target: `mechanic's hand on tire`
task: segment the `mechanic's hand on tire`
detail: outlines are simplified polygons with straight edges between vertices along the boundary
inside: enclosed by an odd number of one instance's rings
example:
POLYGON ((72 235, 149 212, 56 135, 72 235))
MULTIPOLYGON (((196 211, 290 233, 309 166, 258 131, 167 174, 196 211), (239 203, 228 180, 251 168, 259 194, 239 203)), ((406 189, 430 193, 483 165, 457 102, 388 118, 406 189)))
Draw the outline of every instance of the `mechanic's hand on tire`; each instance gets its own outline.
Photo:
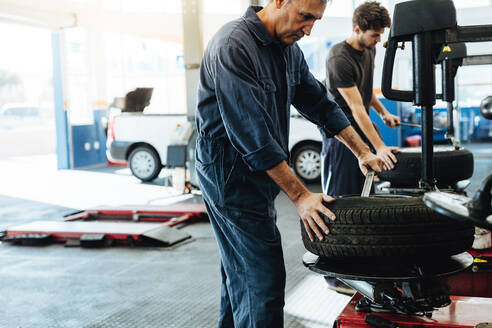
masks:
POLYGON ((383 116, 384 123, 388 126, 394 129, 395 128, 400 125, 400 119, 398 116, 390 114, 383 116))
POLYGON ((359 157, 359 166, 361 170, 364 175, 367 175, 368 169, 372 170, 377 174, 381 173, 382 169, 383 169, 384 163, 382 159, 370 152, 366 152, 365 154, 359 157))
POLYGON ((396 156, 393 154, 400 151, 398 147, 390 147, 384 146, 378 149, 377 150, 377 156, 380 157, 384 164, 384 169, 386 170, 390 170, 394 168, 394 165, 397 161, 396 156))
POLYGON ((314 233, 320 241, 324 239, 323 234, 329 234, 329 229, 320 215, 320 212, 332 220, 335 220, 335 216, 329 209, 324 206, 322 202, 333 202, 335 199, 327 195, 319 193, 312 193, 308 191, 300 195, 300 197, 294 203, 297 209, 298 214, 302 221, 311 241, 314 242, 314 233))

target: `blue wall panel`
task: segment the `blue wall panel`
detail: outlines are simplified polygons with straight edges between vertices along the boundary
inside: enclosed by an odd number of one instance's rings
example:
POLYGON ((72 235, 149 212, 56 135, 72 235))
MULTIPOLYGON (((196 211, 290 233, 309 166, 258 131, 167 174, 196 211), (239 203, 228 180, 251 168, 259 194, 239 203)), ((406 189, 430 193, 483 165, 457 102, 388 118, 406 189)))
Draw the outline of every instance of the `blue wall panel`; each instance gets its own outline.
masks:
POLYGON ((95 125, 73 125, 72 128, 73 152, 73 168, 88 166, 102 163, 100 160, 99 149, 99 142, 95 125))
POLYGON ((105 128, 101 122, 101 117, 106 115, 106 110, 94 110, 94 124, 90 125, 76 125, 72 126, 73 154, 73 159, 74 161, 73 166, 74 168, 107 163, 106 154, 106 137, 105 128))
MULTIPOLYGON (((386 146, 401 146, 399 135, 399 128, 393 129, 385 125, 383 120, 380 117, 374 110, 370 110, 370 116, 371 120, 377 125, 380 130, 382 137, 383 141, 386 146)), ((386 98, 379 98, 381 102, 390 113, 399 116, 398 107, 398 103, 394 101, 385 99, 386 98)))
POLYGON ((106 151, 106 140, 107 142, 106 126, 103 126, 102 119, 105 118, 107 122, 107 110, 94 110, 94 124, 96 129, 97 137, 98 140, 100 145, 99 152, 99 159, 100 163, 105 163, 107 162, 106 151))

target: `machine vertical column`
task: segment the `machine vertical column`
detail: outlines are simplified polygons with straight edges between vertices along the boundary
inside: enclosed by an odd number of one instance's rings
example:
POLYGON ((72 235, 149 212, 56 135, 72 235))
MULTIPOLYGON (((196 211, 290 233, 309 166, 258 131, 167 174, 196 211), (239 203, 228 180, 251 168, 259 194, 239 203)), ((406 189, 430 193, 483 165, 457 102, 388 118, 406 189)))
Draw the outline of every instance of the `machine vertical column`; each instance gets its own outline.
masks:
POLYGON ((433 167, 433 105, 423 105, 422 108, 422 178, 420 182, 420 188, 431 188, 435 186, 435 183, 433 167))
POLYGON ((435 104, 436 93, 435 84, 435 67, 433 62, 432 53, 433 46, 432 39, 432 35, 429 31, 413 35, 413 83, 415 94, 415 99, 414 104, 422 107, 422 178, 419 184, 421 188, 431 189, 435 186, 435 182, 433 168, 433 107, 435 104))
POLYGON ((455 98, 455 88, 454 84, 455 72, 453 72, 453 59, 447 59, 442 62, 442 87, 442 99, 447 102, 447 137, 450 138, 454 137, 453 112, 453 102, 455 98))

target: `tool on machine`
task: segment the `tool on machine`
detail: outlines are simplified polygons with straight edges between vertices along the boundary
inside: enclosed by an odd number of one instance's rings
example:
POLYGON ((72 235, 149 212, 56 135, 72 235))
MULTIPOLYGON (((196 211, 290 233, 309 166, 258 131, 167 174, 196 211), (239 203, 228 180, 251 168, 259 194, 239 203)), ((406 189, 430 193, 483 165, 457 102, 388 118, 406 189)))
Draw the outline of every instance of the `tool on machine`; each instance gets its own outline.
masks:
POLYGON ((372 185, 374 179, 375 173, 373 170, 368 170, 365 180, 363 188, 361 195, 361 197, 368 197, 370 193, 372 185))
POLYGON ((452 193, 438 192, 427 192, 424 196, 423 200, 426 205, 436 211, 444 215, 458 220, 467 221, 471 221, 474 225, 488 230, 492 230, 492 210, 491 199, 492 173, 483 181, 481 186, 472 199, 465 196, 452 193))
MULTIPOLYGON (((398 125, 404 126, 415 127, 422 128, 422 125, 421 124, 406 122, 399 122, 401 123, 398 125)), ((436 128, 434 126, 433 130, 438 131, 442 131, 442 129, 436 128)))

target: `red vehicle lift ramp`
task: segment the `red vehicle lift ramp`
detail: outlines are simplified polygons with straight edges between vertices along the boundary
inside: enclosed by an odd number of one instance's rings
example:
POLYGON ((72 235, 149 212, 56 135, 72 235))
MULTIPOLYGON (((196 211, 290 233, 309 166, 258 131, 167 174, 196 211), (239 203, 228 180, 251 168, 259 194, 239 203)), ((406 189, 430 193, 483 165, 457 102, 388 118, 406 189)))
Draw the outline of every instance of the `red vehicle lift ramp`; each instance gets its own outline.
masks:
POLYGON ((4 232, 3 240, 15 242, 43 245, 52 242, 69 242, 73 245, 74 240, 79 240, 81 244, 102 245, 107 241, 123 244, 138 244, 149 243, 169 246, 192 237, 185 232, 172 227, 186 222, 206 218, 206 209, 204 203, 179 203, 170 205, 127 205, 115 207, 109 206, 103 206, 81 211, 65 216, 64 221, 37 221, 22 225, 11 227, 4 232))
POLYGON ((65 221, 88 220, 127 220, 139 222, 166 222, 176 218, 186 216, 190 219, 198 219, 206 216, 206 208, 204 204, 188 204, 178 203, 180 204, 164 205, 126 205, 114 207, 110 206, 105 206, 97 207, 75 213, 65 217, 65 221))

